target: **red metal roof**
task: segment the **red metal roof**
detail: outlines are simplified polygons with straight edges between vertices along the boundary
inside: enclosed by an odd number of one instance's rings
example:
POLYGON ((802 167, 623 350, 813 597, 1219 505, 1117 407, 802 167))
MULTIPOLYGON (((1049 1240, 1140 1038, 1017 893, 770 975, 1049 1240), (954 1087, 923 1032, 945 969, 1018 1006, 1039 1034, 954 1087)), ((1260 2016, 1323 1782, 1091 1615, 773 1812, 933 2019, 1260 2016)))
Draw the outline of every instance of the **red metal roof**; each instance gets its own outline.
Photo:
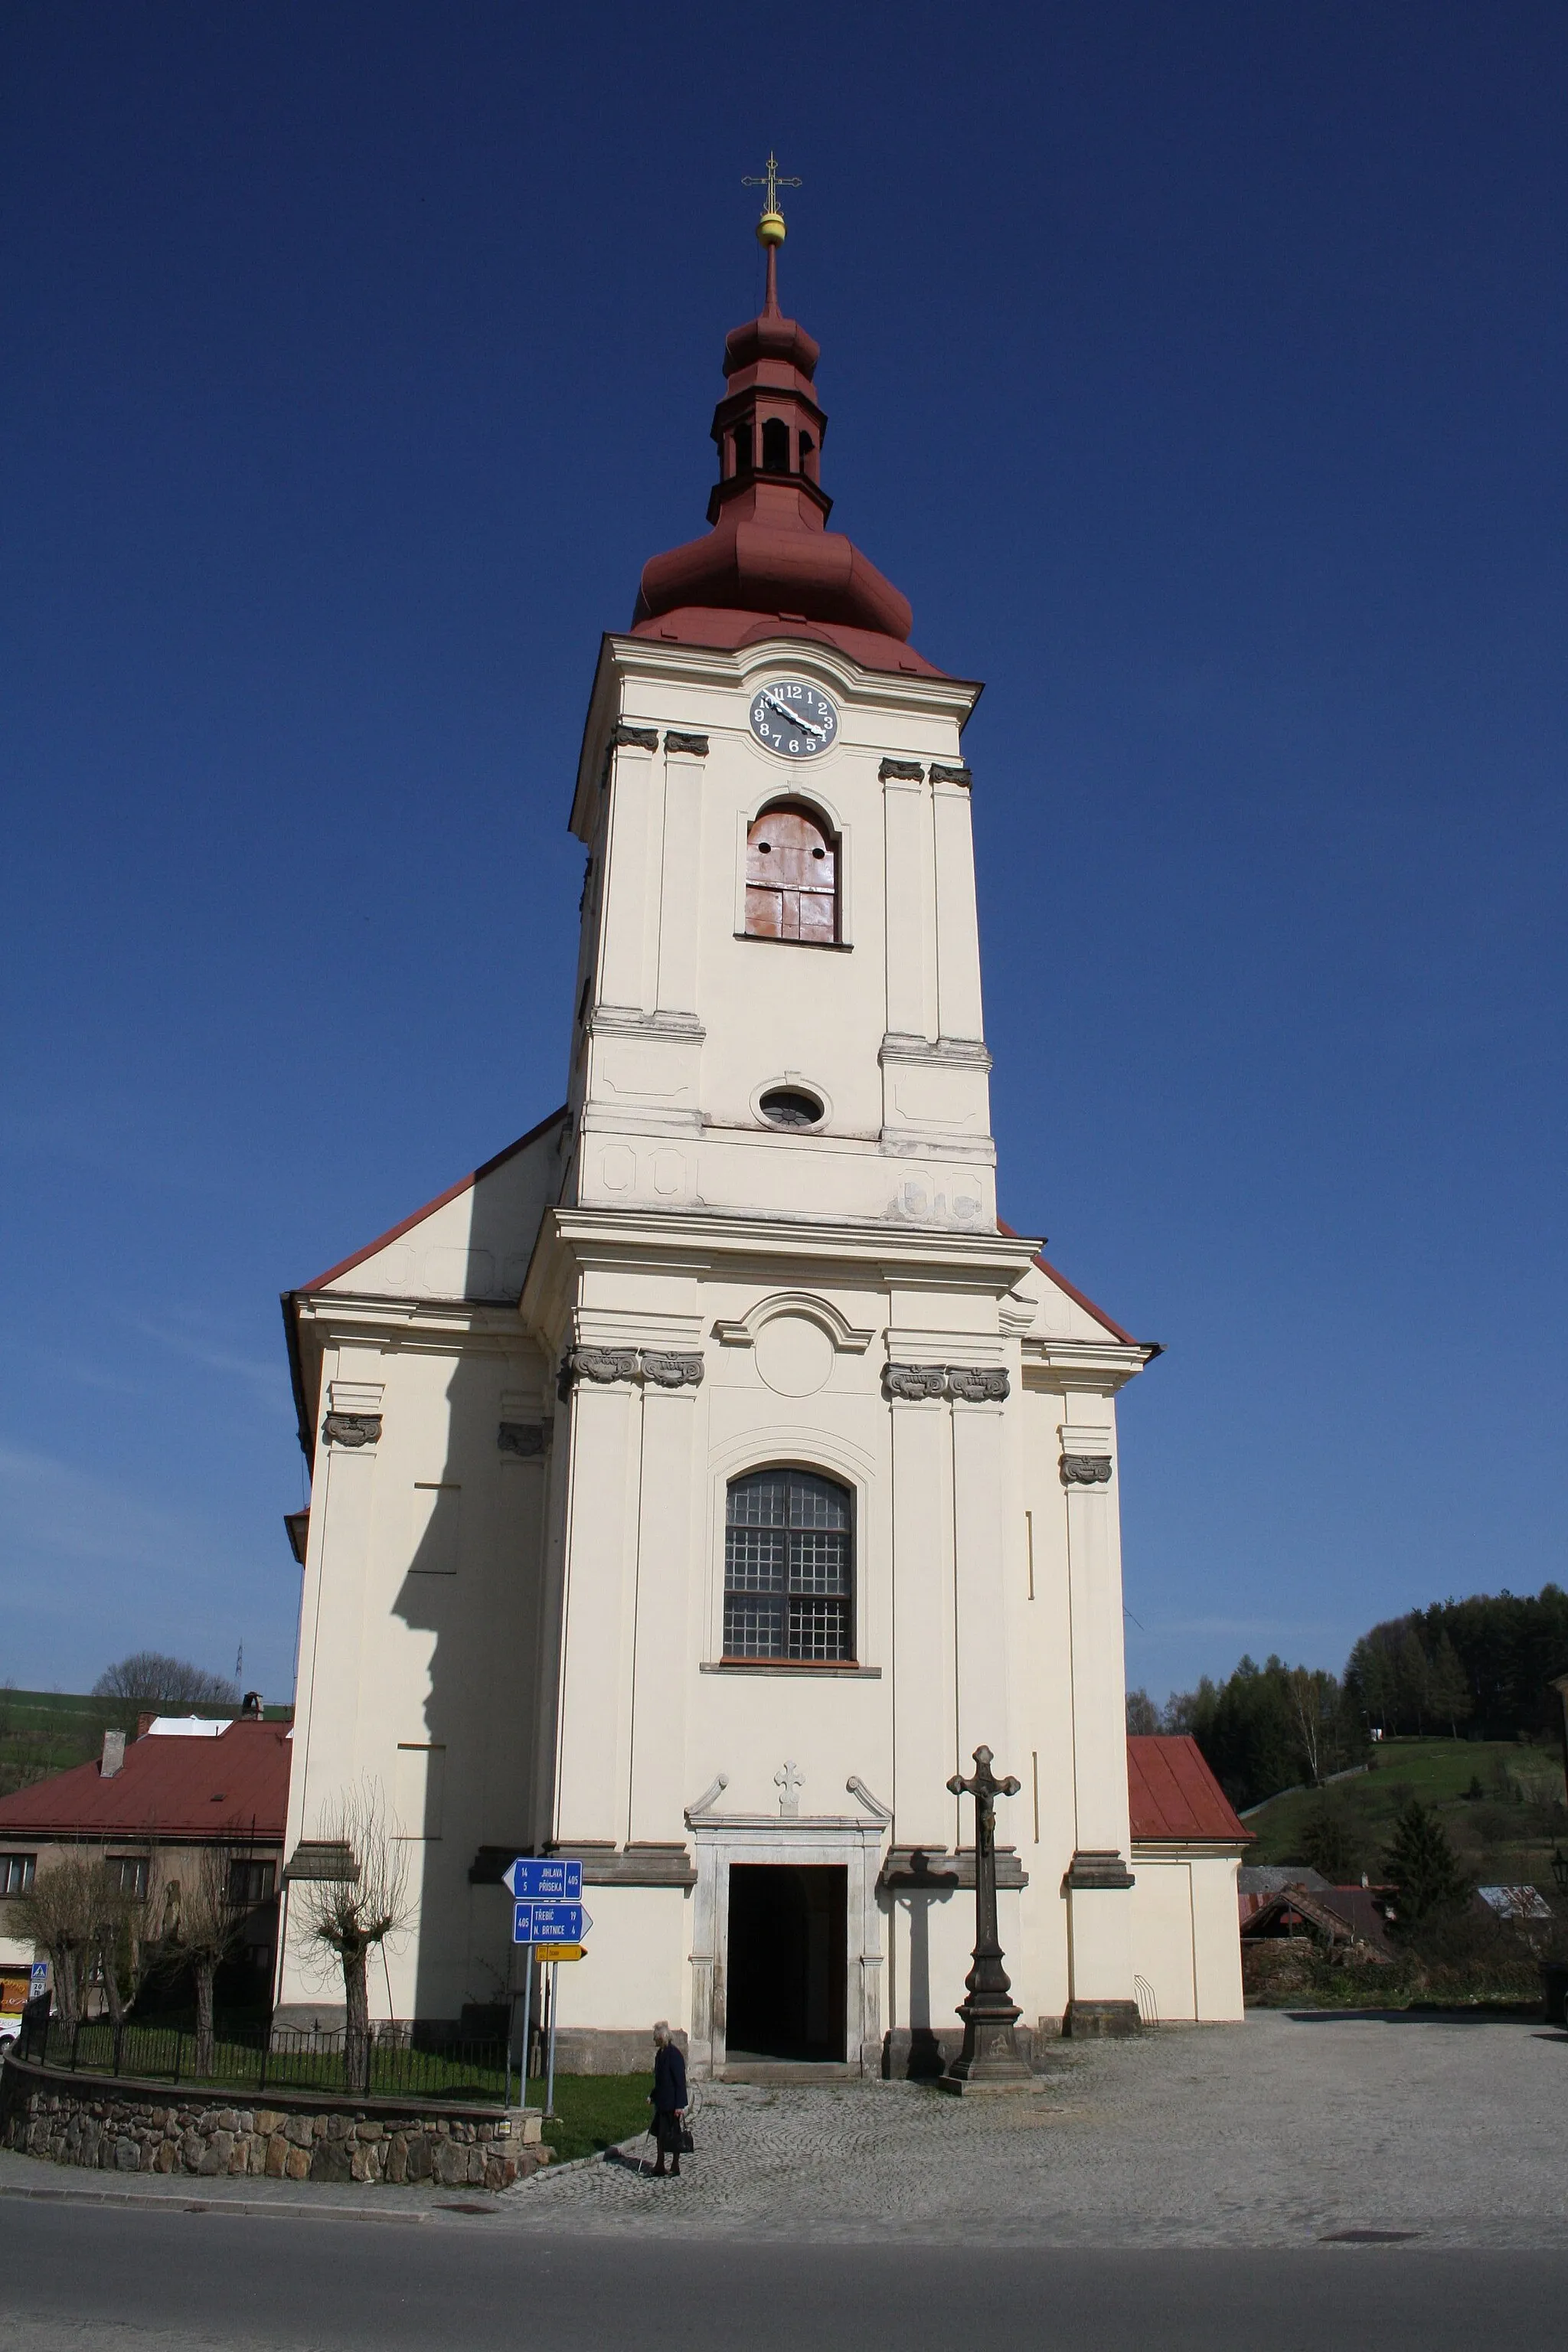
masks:
POLYGON ((913 619, 910 603, 847 536, 825 528, 832 504, 818 478, 826 420, 814 387, 819 348, 810 334, 779 310, 775 247, 768 247, 766 302, 761 315, 731 331, 725 350, 726 394, 715 412, 710 434, 720 451, 720 478, 709 499, 707 535, 652 557, 643 569, 631 631, 707 646, 736 646, 783 634, 822 635, 869 667, 942 675, 907 645, 913 619), (769 454, 773 436, 782 434, 782 448, 769 454))
POLYGON ((1183 1842, 1240 1844, 1250 1842, 1254 1833, 1247 1831, 1228 1802, 1194 1739, 1189 1736, 1128 1736, 1127 1742, 1131 1840, 1135 1843, 1183 1842))
POLYGON ((0 1800, 0 1838, 87 1837, 282 1839, 285 1831, 290 1759, 288 1724, 238 1718, 220 1736, 151 1735, 129 1743, 121 1772, 106 1780, 97 1759, 73 1768, 0 1800))

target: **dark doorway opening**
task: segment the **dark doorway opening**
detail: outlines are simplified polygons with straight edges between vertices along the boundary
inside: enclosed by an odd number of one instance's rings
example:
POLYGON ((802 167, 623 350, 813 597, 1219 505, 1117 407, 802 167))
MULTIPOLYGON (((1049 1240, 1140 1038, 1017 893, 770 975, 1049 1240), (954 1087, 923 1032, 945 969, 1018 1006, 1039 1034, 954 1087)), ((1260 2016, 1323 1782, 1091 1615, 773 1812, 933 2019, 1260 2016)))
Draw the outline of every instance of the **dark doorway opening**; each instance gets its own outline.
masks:
POLYGON ((726 2043, 728 2053, 811 2063, 844 2062, 845 2043, 847 1871, 844 1866, 731 1865, 730 1882, 726 2043))

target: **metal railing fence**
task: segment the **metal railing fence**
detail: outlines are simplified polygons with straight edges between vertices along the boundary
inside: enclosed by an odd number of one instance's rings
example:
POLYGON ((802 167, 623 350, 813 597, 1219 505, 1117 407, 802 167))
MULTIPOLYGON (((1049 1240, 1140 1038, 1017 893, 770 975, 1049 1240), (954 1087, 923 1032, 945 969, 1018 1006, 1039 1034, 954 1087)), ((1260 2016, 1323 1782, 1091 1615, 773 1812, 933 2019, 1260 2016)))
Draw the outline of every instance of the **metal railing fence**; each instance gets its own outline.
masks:
MULTIPOLYGON (((217 2019, 209 2063, 197 2070, 198 2039, 190 2024, 113 2024, 108 2020, 24 2025, 16 2047, 18 2058, 70 2072, 237 2091, 302 2090, 330 2094, 346 2091, 344 2032, 271 2027, 267 2020, 217 2019)), ((502 2101, 510 2090, 505 2042, 454 2039, 442 2021, 377 2021, 371 2053, 369 2095, 502 2101)))

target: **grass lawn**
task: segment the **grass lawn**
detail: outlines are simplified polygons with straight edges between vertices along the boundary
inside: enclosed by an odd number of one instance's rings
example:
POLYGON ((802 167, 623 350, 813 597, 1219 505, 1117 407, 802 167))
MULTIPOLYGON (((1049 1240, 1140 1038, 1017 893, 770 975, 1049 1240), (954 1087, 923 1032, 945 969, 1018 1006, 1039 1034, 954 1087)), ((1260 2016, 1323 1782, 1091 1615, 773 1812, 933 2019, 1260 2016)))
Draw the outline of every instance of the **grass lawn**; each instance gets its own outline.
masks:
MULTIPOLYGON (((557 2075, 555 2082, 556 2118, 545 2121, 542 2137, 559 2160, 564 2161, 602 2151, 646 2129, 651 2115, 650 2101, 652 2073, 624 2075, 557 2075)), ((545 2084, 542 2077, 534 2077, 528 2084, 527 2105, 543 2105, 545 2084)))
POLYGON ((1362 1849, 1362 1864, 1376 1880, 1397 1812, 1412 1793, 1436 1809, 1468 1874, 1484 1883, 1536 1883, 1550 1895, 1554 1887, 1550 1861, 1556 1843, 1568 1846, 1568 1822, 1561 1762, 1551 1751, 1518 1743, 1409 1738, 1386 1739, 1376 1746, 1374 1769, 1321 1791, 1279 1796, 1250 1816, 1246 1825, 1256 1834, 1245 1860, 1258 1864, 1300 1861, 1306 1818, 1324 1801, 1338 1811, 1362 1849), (1479 1780, 1480 1797, 1468 1793, 1479 1780))

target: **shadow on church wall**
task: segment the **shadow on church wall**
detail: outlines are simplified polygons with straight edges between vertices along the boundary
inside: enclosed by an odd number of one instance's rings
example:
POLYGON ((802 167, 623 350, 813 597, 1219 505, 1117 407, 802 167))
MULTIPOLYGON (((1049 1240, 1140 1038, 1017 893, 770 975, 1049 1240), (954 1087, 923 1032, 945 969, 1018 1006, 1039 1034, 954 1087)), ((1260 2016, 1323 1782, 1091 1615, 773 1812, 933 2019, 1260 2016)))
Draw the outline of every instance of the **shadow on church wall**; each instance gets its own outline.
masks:
MULTIPOLYGON (((530 1850, 538 1811, 535 1730, 542 1637, 542 1559, 554 1415, 548 1368, 520 1323, 499 1338, 478 1338, 454 1358, 404 1358, 387 1390, 391 1412, 405 1399, 412 1426, 430 1429, 427 1452, 400 1442, 388 1449, 386 1508, 404 1517, 405 1559, 390 1612, 408 1629, 432 1636, 424 1707, 409 1720, 397 1717, 393 1809, 419 1839, 410 1862, 423 1879, 413 2000, 416 2017, 456 2017, 466 2011, 476 2032, 499 2030, 511 1985, 510 1900, 498 1875, 507 1858, 530 1850), (421 1374, 434 1381, 444 1370, 444 1415, 414 1386, 421 1374), (489 1883, 475 1883, 470 1874, 485 1848, 493 1849, 489 1883)), ((506 1261, 505 1241, 478 1184, 467 1263, 479 1274, 506 1261)))
MULTIPOLYGON (((902 2027, 890 2015, 887 2039, 889 2073, 915 2079, 931 2079, 943 2074, 946 2059, 931 2011, 931 1921, 933 1906, 952 1900, 959 1884, 956 1873, 932 1869, 931 1853, 917 1848, 897 1874, 893 1888, 882 1899, 887 1913, 903 1912, 907 1922, 908 1975, 902 2027)), ((944 2018, 942 2028, 953 2039, 952 2021, 944 2018)), ((890 2006, 896 2010, 896 1986, 890 2006)))

